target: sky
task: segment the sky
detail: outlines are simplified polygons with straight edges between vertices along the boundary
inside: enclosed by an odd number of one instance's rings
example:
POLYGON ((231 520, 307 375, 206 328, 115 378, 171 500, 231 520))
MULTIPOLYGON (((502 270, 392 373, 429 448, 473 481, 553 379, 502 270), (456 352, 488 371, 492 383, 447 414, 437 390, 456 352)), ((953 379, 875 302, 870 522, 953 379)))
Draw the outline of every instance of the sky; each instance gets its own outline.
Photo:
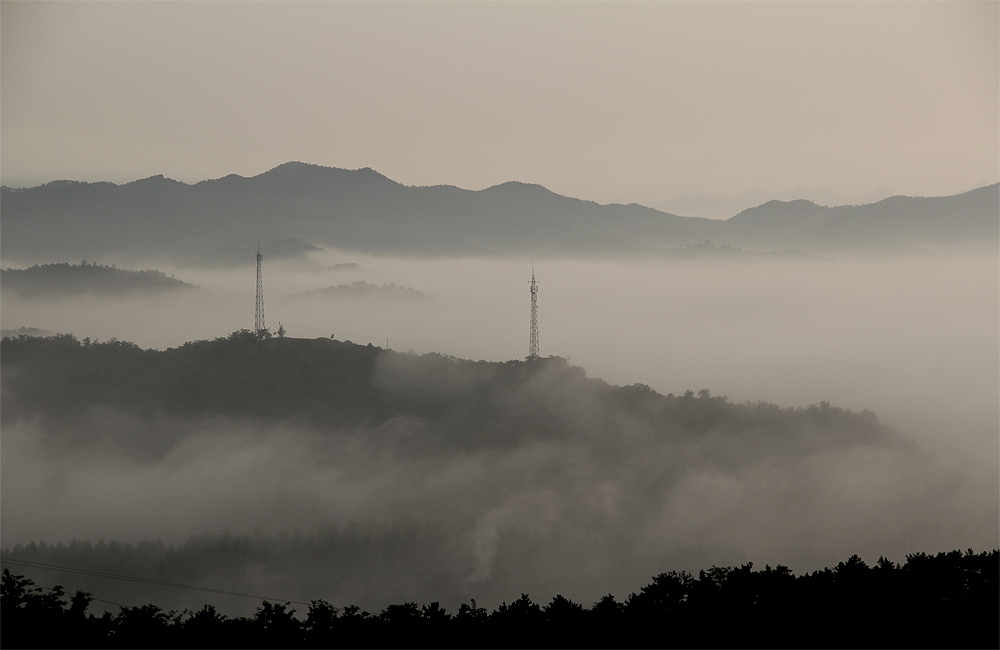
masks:
POLYGON ((596 201, 653 204, 683 193, 785 192, 796 188, 825 189, 846 197, 870 193, 883 186, 903 195, 948 195, 1000 179, 1000 2, 587 2, 376 2, 3 2, 0 8, 0 180, 8 186, 31 186, 58 179, 124 182, 159 174, 188 183, 234 173, 250 177, 290 160, 343 168, 370 167, 405 185, 447 184, 477 190, 511 180, 542 184, 557 193, 596 201))

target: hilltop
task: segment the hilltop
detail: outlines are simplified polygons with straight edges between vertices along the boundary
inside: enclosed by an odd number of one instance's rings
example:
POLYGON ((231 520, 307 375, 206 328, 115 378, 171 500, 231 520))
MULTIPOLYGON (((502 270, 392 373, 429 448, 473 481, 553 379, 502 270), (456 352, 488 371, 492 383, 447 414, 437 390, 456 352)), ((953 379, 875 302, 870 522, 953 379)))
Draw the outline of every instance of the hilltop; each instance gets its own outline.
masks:
MULTIPOLYGON (((715 431, 754 431, 759 440, 776 442, 795 431, 830 428, 824 446, 895 438, 871 413, 853 413, 826 404, 787 410, 771 404, 733 404, 723 397, 712 397, 708 390, 662 395, 641 384, 619 387, 586 376, 585 371, 559 358, 497 362, 463 360, 439 354, 412 355, 330 339, 259 338, 245 330, 210 341, 198 341, 162 351, 141 349, 130 342, 91 343, 67 336, 3 338, 3 423, 40 417, 84 421, 92 407, 113 408, 139 417, 156 416, 259 418, 270 422, 291 421, 327 430, 366 427, 374 432, 404 417, 422 433, 412 441, 420 446, 507 447, 527 440, 588 439, 602 446, 615 444, 622 422, 640 423, 658 436, 702 436, 715 431)), ((170 442, 159 438, 157 448, 170 442)))
POLYGON ((84 262, 77 264, 60 263, 37 265, 24 269, 0 269, 0 277, 4 290, 12 291, 26 298, 58 298, 75 295, 128 296, 139 294, 154 294, 177 290, 196 290, 196 286, 176 279, 156 270, 133 270, 119 269, 113 266, 84 262))

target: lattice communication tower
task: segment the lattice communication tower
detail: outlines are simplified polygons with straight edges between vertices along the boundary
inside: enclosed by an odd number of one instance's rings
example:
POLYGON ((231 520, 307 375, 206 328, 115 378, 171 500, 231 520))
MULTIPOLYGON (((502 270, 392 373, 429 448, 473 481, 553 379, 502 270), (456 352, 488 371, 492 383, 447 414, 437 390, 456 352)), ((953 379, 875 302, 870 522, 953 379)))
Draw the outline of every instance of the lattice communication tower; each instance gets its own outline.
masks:
POLYGON ((537 315, 537 284, 532 266, 532 277, 530 283, 531 304, 529 348, 528 360, 539 358, 539 339, 537 315))
POLYGON ((254 333, 260 335, 265 329, 262 278, 262 256, 259 241, 256 256, 256 275, 257 279, 256 292, 256 301, 255 316, 254 333))

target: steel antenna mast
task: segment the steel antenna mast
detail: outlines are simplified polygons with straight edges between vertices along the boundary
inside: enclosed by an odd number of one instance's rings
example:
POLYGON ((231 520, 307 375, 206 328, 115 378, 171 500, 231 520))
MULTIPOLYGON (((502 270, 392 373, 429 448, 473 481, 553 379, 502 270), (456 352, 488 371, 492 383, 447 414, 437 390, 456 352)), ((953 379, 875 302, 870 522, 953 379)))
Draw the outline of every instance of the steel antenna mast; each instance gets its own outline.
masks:
POLYGON ((529 353, 527 358, 531 360, 539 358, 539 339, 537 315, 537 286, 532 263, 532 275, 530 283, 531 305, 530 325, 529 346, 529 353))
POLYGON ((256 296, 255 319, 254 330, 255 334, 260 335, 266 330, 264 316, 263 292, 262 281, 262 256, 259 241, 258 242, 256 257, 256 276, 257 280, 256 289, 256 296))

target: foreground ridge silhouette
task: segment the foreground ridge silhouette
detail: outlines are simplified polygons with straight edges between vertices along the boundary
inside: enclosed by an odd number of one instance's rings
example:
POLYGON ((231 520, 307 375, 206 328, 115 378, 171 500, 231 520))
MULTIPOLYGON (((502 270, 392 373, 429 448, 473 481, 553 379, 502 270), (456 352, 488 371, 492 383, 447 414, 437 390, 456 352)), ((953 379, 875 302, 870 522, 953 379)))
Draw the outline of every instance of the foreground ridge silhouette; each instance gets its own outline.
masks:
POLYGON ((558 595, 543 607, 526 594, 489 612, 473 600, 451 615, 436 602, 421 606, 412 602, 390 605, 377 615, 352 606, 338 608, 323 600, 312 600, 303 619, 288 603, 262 602, 253 617, 228 618, 208 605, 197 611, 165 612, 155 605, 121 606, 119 614, 88 615, 92 595, 81 591, 68 598, 61 586, 39 587, 31 580, 4 569, 0 596, 2 647, 616 647, 997 647, 1000 642, 1000 550, 976 553, 972 550, 909 554, 901 566, 882 557, 871 567, 856 555, 832 568, 796 576, 785 566, 754 571, 752 563, 737 567, 715 567, 693 574, 671 571, 654 576, 650 583, 620 602, 610 593, 588 608, 558 595))

